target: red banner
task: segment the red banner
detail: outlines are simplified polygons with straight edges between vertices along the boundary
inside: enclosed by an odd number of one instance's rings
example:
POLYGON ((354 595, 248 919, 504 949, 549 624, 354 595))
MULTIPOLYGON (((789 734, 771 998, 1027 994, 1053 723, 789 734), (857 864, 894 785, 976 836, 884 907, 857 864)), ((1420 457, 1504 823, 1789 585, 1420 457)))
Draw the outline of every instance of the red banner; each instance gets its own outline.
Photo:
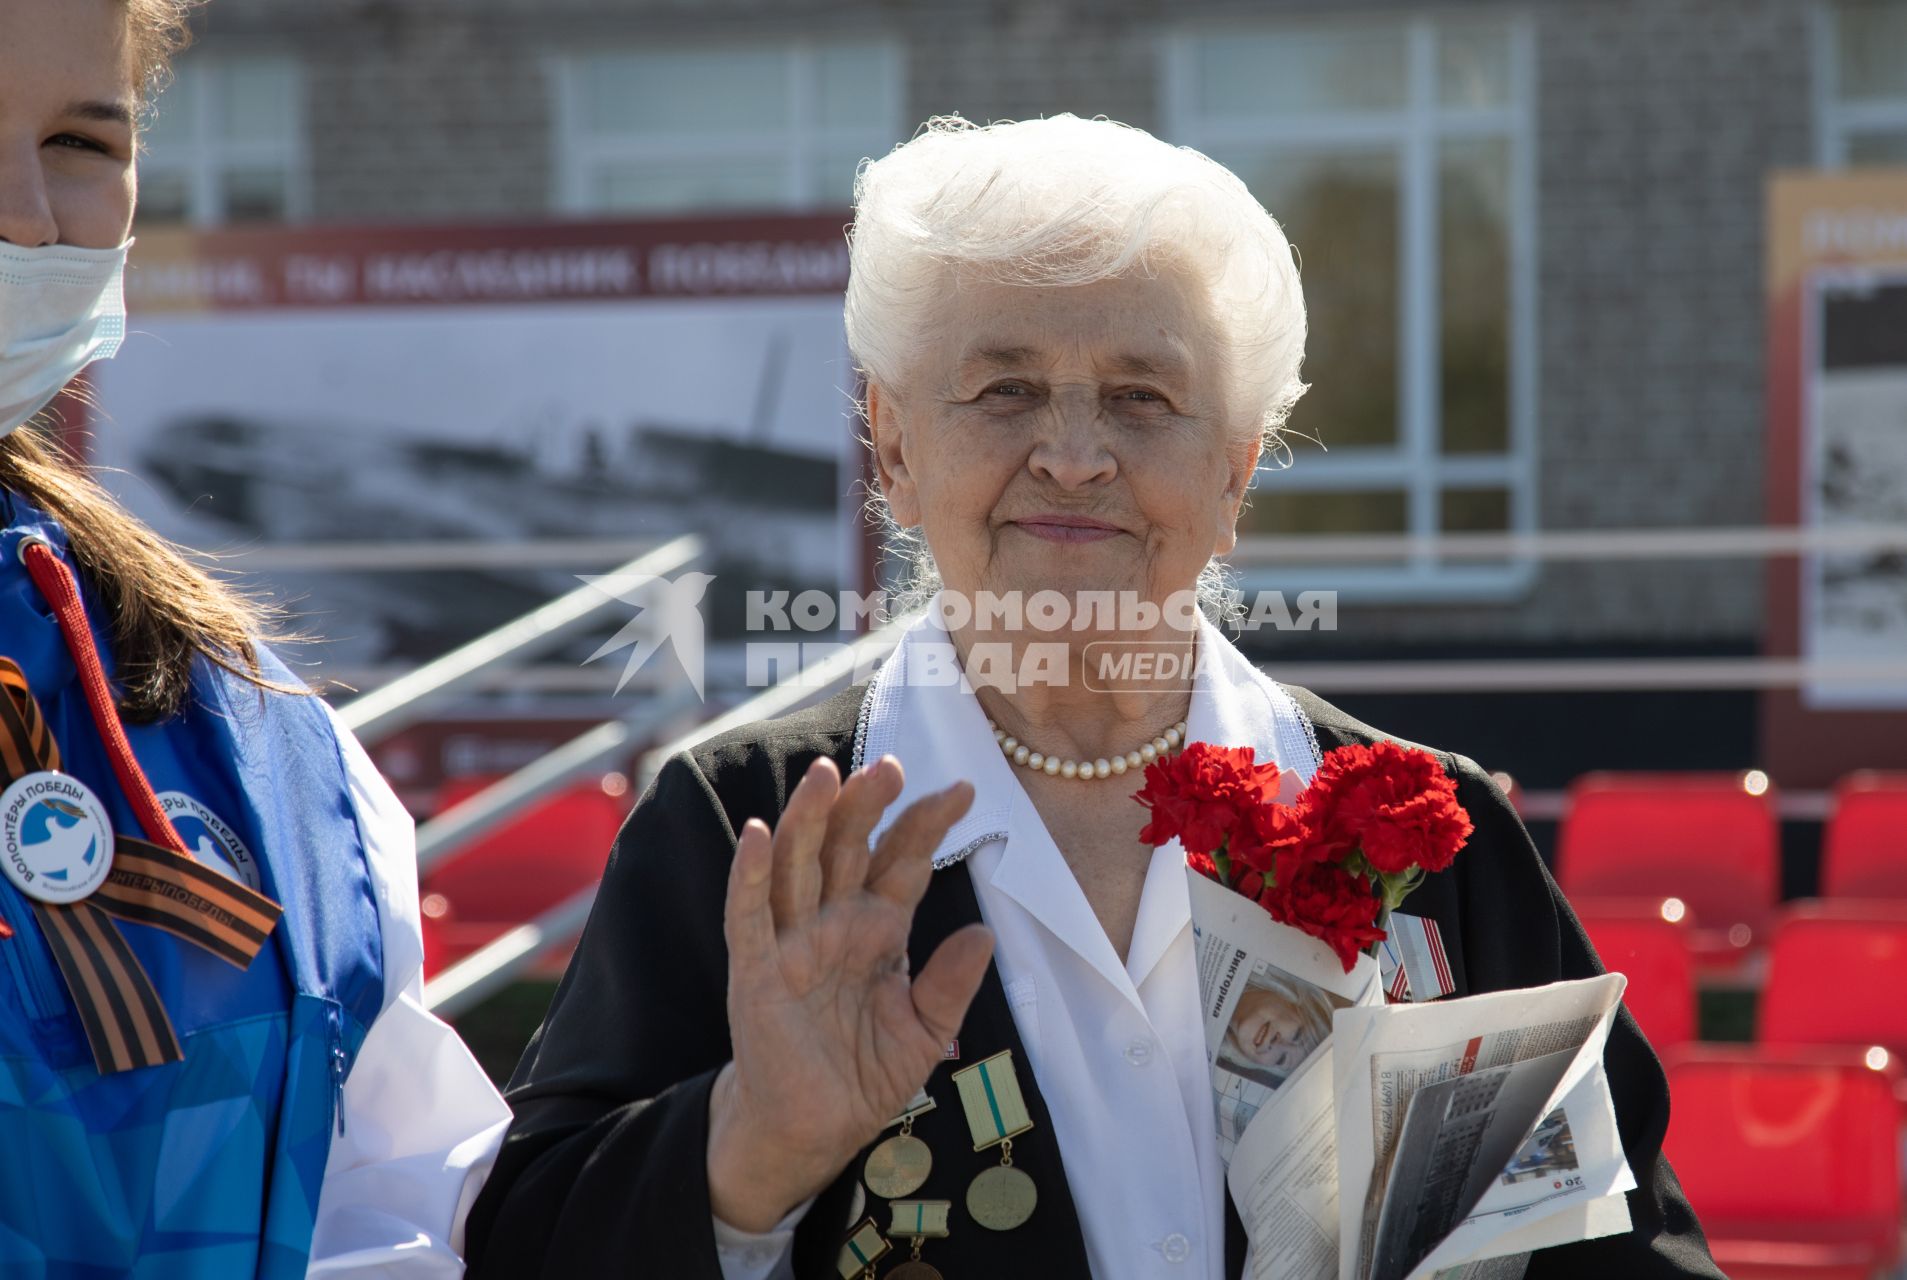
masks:
POLYGON ((278 228, 156 232, 140 235, 126 280, 131 312, 526 303, 635 299, 840 296, 849 273, 844 214, 797 218, 565 223, 505 227, 459 226, 278 228))

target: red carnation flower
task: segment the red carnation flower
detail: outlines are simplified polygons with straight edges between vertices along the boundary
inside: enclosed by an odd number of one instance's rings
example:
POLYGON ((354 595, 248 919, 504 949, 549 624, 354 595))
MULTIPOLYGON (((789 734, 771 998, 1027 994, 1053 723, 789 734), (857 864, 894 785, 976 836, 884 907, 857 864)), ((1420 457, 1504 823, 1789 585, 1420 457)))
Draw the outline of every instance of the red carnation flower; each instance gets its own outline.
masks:
POLYGON ((1253 810, 1246 825, 1233 840, 1233 858, 1270 877, 1274 884, 1286 884, 1303 864, 1320 860, 1324 856, 1297 806, 1268 802, 1253 810))
POLYGON ((1276 764, 1256 765, 1253 748, 1224 748, 1196 742, 1183 751, 1145 766, 1145 784, 1133 797, 1151 809, 1152 816, 1139 838, 1154 847, 1178 838, 1189 854, 1213 854, 1222 850, 1227 840, 1249 824, 1251 813, 1276 795, 1278 771, 1276 764))
POLYGON ((1368 747, 1352 744, 1329 752, 1299 802, 1324 856, 1332 858, 1360 849, 1372 869, 1386 875, 1439 871, 1448 867, 1474 828, 1456 797, 1456 787, 1431 753, 1385 741, 1368 747))
POLYGON ((1386 741, 1367 746, 1351 744, 1326 753, 1311 783, 1292 805, 1277 803, 1279 769, 1275 763, 1257 764, 1251 748, 1223 748, 1200 742, 1146 767, 1144 787, 1133 796, 1152 812, 1140 839, 1155 846, 1178 838, 1186 848, 1188 868, 1252 898, 1276 920, 1327 942, 1349 973, 1363 949, 1387 936, 1376 922, 1386 907, 1394 909, 1426 874, 1446 869, 1474 830, 1457 798, 1456 787, 1432 754, 1386 741))
POLYGON ((1352 874, 1337 862, 1315 862, 1304 865, 1290 881, 1264 893, 1258 901, 1276 921, 1290 925, 1324 941, 1337 955, 1347 973, 1354 967, 1358 954, 1387 935, 1375 923, 1382 904, 1366 877, 1352 874))

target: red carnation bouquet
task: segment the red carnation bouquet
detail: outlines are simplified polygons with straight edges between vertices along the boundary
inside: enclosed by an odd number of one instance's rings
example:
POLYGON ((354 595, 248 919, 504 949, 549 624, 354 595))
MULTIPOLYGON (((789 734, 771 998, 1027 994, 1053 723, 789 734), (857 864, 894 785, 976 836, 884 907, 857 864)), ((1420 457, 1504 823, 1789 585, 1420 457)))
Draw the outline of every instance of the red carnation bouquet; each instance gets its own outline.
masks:
POLYGON ((1244 749, 1197 743, 1148 767, 1137 799, 1151 811, 1142 841, 1183 844, 1196 971, 1219 1154, 1252 1251, 1247 1273, 1316 1280, 1348 1276, 1401 1280, 1468 1273, 1473 1262, 1630 1229, 1624 1193, 1636 1184, 1624 1158, 1601 1054, 1624 987, 1619 975, 1432 1003, 1392 1003, 1404 957, 1366 954, 1392 924, 1390 914, 1431 874, 1447 869, 1474 832, 1452 781, 1432 754, 1388 742, 1340 747, 1326 755, 1309 783, 1244 749), (1558 1174, 1529 1175, 1530 1161, 1553 1160, 1558 1174), (1564 1133, 1568 1154, 1542 1135, 1564 1133))
POLYGON ((1199 741, 1146 767, 1145 785, 1134 797, 1152 811, 1140 839, 1155 846, 1180 839, 1190 869, 1258 903, 1273 919, 1327 943, 1349 974, 1361 952, 1385 938, 1387 917, 1428 874, 1448 868, 1474 828, 1456 797, 1456 785, 1431 753, 1382 740, 1370 746, 1346 745, 1326 754, 1310 783, 1291 801, 1280 800, 1282 771, 1273 763, 1257 763, 1250 747, 1226 748, 1199 741))

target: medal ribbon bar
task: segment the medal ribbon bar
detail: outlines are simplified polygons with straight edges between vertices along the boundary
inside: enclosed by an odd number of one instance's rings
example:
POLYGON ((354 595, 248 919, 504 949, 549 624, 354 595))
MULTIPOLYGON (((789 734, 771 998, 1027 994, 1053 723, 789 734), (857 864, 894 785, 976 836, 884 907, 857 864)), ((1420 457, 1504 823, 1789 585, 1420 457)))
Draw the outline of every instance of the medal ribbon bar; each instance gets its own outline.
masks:
POLYGON ((977 1152, 1029 1131, 1034 1127, 1020 1089, 1010 1050, 1005 1050, 953 1074, 977 1152))
POLYGON ((948 1218, 952 1202, 944 1200, 897 1200, 889 1204, 893 1219, 887 1235, 904 1238, 936 1238, 949 1236, 948 1218))

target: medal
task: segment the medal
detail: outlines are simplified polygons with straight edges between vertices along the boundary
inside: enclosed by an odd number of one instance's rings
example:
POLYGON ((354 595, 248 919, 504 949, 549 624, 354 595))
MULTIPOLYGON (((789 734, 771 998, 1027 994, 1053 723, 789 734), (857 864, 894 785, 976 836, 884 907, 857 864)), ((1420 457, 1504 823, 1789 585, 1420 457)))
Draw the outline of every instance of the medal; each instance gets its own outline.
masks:
POLYGON ((980 1225, 996 1231, 1011 1230, 1023 1224, 1031 1217, 1037 1202, 1037 1188, 1030 1176, 1011 1165, 1010 1140, 1003 1144, 1002 1165, 983 1171, 969 1186, 966 1201, 969 1213, 980 1225))
POLYGON ((932 1166, 932 1155, 925 1143, 912 1135, 913 1118, 935 1108, 936 1104, 923 1088, 891 1124, 900 1124, 900 1132, 879 1144, 869 1155, 865 1163, 863 1179, 868 1189, 878 1196, 891 1201, 911 1194, 926 1182, 932 1166))
POLYGON ((863 1220, 853 1231, 842 1248, 838 1261, 838 1267, 842 1280, 872 1280, 875 1274, 874 1263, 890 1251, 891 1246, 881 1234, 875 1221, 871 1217, 863 1220))
POLYGON ((980 1174, 969 1187, 966 1199, 967 1209, 976 1222, 990 1230, 1009 1231, 1029 1220, 1037 1204, 1037 1187, 1030 1176, 1012 1164, 1012 1139, 1034 1128, 1020 1089, 1009 1049, 953 1074, 977 1152, 997 1144, 1001 1149, 1001 1164, 980 1174))
POLYGON ((921 1260, 923 1239, 931 1237, 942 1238, 949 1234, 947 1222, 952 1202, 942 1200, 891 1201, 892 1221, 887 1235, 912 1240, 910 1258, 888 1273, 887 1280, 942 1280, 941 1272, 921 1260))

